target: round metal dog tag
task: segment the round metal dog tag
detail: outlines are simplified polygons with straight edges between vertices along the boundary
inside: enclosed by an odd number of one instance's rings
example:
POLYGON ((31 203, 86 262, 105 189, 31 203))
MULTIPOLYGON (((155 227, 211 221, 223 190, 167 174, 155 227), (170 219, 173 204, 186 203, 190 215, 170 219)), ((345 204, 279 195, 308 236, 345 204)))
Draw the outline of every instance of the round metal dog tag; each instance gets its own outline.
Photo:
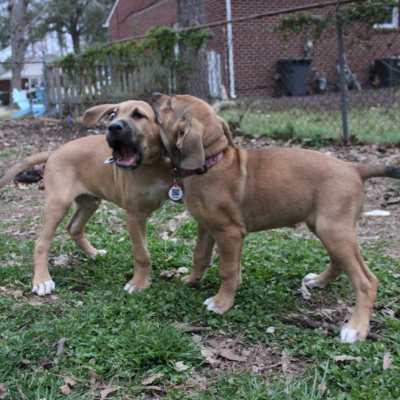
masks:
POLYGON ((180 201, 183 197, 183 191, 181 187, 177 184, 175 182, 170 188, 168 192, 168 195, 171 200, 176 202, 180 201))

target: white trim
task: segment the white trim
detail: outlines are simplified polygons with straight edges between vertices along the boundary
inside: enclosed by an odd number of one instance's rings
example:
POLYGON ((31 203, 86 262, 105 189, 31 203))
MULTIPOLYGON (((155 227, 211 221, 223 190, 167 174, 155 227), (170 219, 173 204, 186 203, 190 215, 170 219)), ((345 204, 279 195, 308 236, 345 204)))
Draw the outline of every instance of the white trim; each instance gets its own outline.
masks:
POLYGON ((398 29, 399 27, 399 7, 393 7, 392 12, 392 21, 379 24, 375 24, 374 27, 376 29, 398 29))
POLYGON ((112 17, 118 5, 119 1, 120 0, 116 0, 105 22, 103 25, 104 28, 109 28, 112 17))
POLYGON ((231 98, 236 98, 235 87, 235 77, 233 43, 232 17, 232 5, 231 0, 226 0, 226 8, 227 22, 228 20, 227 27, 227 36, 228 58, 229 80, 229 94, 231 98))

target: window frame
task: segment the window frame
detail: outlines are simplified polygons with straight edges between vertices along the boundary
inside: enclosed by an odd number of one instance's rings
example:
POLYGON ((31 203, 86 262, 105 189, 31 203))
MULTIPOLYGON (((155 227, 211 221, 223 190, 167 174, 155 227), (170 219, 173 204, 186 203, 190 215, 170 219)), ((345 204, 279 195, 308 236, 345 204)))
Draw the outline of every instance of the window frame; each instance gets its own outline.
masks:
POLYGON ((391 22, 386 22, 375 24, 374 27, 376 29, 388 30, 392 30, 399 29, 399 6, 396 6, 392 8, 392 18, 391 22))

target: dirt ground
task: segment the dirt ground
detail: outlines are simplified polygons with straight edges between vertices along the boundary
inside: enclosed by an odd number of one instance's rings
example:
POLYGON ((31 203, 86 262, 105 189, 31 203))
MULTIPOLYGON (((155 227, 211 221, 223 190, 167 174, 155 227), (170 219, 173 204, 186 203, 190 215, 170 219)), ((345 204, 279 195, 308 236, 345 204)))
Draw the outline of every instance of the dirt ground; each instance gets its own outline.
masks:
MULTIPOLYGON (((102 127, 87 129, 77 123, 52 119, 28 119, 19 121, 8 121, 0 123, 0 176, 4 173, 5 169, 19 159, 35 152, 55 149, 63 143, 85 135, 102 133, 102 127)), ((362 216, 359 226, 359 236, 361 243, 372 244, 385 243, 381 250, 386 254, 400 259, 400 248, 398 244, 397 225, 400 219, 400 183, 390 179, 370 179, 366 185, 366 194, 364 211, 378 210, 386 210, 390 212, 390 216, 382 217, 362 216)), ((35 237, 38 226, 38 222, 43 201, 43 192, 38 190, 38 184, 21 189, 11 186, 0 194, 0 219, 9 222, 6 234, 21 237, 35 237), (30 222, 29 227, 25 226, 28 219, 30 222)), ((344 160, 367 163, 379 163, 400 165, 400 148, 393 146, 372 145, 360 144, 345 147, 335 144, 330 144, 317 149, 321 152, 332 155, 344 160)), ((237 136, 235 140, 240 145, 246 147, 263 147, 275 145, 284 146, 301 146, 292 142, 279 142, 268 139, 237 136)), ((310 235, 304 227, 300 226, 295 229, 296 234, 303 237, 310 235)))

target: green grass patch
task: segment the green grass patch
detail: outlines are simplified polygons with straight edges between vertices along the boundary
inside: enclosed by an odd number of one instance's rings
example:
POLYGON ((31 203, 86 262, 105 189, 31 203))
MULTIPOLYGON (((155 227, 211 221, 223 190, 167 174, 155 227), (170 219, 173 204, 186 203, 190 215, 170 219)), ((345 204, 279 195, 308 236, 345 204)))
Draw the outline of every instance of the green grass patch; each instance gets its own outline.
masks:
POLYGON ((130 296, 121 290, 133 271, 129 237, 125 230, 117 229, 120 216, 102 207, 88 227, 88 234, 95 246, 109 250, 106 257, 93 261, 85 258, 71 241, 59 235, 52 249, 52 255, 68 254, 72 261, 70 266, 50 268, 57 287, 56 295, 40 304, 30 293, 32 241, 22 242, 0 234, 0 286, 12 291, 23 290, 24 296, 15 298, 0 291, 0 383, 7 387, 7 399, 63 399, 60 389, 66 376, 74 378, 77 382, 68 398, 81 399, 99 398, 98 381, 119 388, 108 398, 123 399, 125 395, 144 399, 150 393, 142 387, 143 377, 157 373, 164 374, 155 385, 163 388, 165 399, 371 399, 381 398, 387 400, 400 398, 400 304, 394 300, 400 297, 400 285, 395 277, 400 271, 400 262, 383 256, 379 246, 365 250, 366 260, 381 281, 373 327, 383 339, 349 346, 341 344, 336 336, 326 335, 323 330, 310 330, 285 321, 283 317, 291 313, 311 313, 318 307, 335 307, 342 301, 352 302, 352 292, 348 279, 344 276, 324 291, 316 291, 312 301, 304 301, 297 291, 303 276, 309 272, 323 271, 328 258, 318 241, 295 239, 289 229, 249 235, 243 253, 243 281, 233 309, 223 316, 206 312, 202 302, 217 291, 219 282, 217 262, 210 268, 202 285, 196 289, 185 286, 179 279, 163 280, 159 271, 182 266, 190 267, 195 226, 191 220, 179 228, 176 235, 177 241, 162 241, 159 237, 160 226, 182 208, 170 204, 159 211, 149 230, 149 246, 154 267, 152 288, 130 296), (278 352, 286 351, 293 363, 303 364, 301 375, 285 375, 279 368, 266 374, 216 371, 207 389, 185 388, 185 382, 193 375, 212 375, 213 371, 204 364, 199 346, 189 333, 184 333, 176 327, 175 322, 210 328, 202 336, 242 337, 247 346, 260 345, 278 352), (360 362, 338 364, 332 358, 340 353, 362 358, 360 362), (385 352, 393 356, 393 368, 383 371, 382 364, 385 352), (57 344, 65 339, 64 353, 57 356, 57 344), (10 252, 23 261, 6 263, 10 252), (189 368, 180 372, 175 369, 177 362, 182 362, 189 368), (276 332, 270 335, 265 330, 272 325, 276 332), (112 217, 113 223, 106 223, 112 217))
MULTIPOLYGON (((263 111, 251 110, 245 114, 241 122, 241 130, 247 134, 257 137, 269 137, 286 140, 291 139, 308 140, 317 145, 321 145, 324 141, 332 139, 339 141, 342 133, 342 124, 340 112, 313 111, 300 109, 290 109, 286 111, 263 111)), ((374 107, 366 109, 353 109, 349 114, 349 129, 351 134, 361 141, 370 143, 395 144, 400 144, 400 118, 399 107, 385 108, 374 107)), ((242 110, 236 109, 227 109, 220 114, 228 121, 238 121, 242 110)))

